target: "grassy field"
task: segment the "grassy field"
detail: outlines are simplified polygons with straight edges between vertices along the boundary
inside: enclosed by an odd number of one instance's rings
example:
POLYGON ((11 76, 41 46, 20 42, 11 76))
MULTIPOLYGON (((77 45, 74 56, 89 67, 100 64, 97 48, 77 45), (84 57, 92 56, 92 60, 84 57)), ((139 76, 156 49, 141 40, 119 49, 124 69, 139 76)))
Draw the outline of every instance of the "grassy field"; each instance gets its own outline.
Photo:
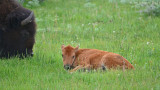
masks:
POLYGON ((35 12, 37 22, 37 26, 36 43, 34 47, 34 57, 28 58, 22 60, 17 58, 12 58, 9 60, 0 60, 0 90, 23 90, 37 89, 41 90, 45 89, 50 90, 59 90, 63 89, 68 90, 77 90, 81 89, 92 90, 104 90, 115 89, 119 90, 121 89, 126 90, 130 89, 137 90, 160 90, 160 17, 148 17, 137 13, 138 9, 132 7, 132 5, 128 3, 112 3, 107 0, 48 0, 39 7, 30 8, 35 12), (123 72, 119 70, 114 70, 103 72, 76 72, 72 74, 63 69, 63 64, 61 54, 61 44, 69 45, 68 44, 75 46, 80 45, 80 48, 93 48, 107 51, 117 53, 123 56, 129 60, 134 66, 136 70, 132 70, 123 72))

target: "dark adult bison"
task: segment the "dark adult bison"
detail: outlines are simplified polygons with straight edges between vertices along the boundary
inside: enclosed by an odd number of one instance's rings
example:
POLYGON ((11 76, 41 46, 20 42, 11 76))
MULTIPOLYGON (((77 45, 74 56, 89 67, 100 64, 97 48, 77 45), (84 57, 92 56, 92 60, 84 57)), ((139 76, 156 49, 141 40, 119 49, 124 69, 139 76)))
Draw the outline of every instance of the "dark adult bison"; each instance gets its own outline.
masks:
POLYGON ((36 25, 35 20, 33 12, 23 7, 15 0, 0 0, 0 58, 5 57, 9 57, 18 55, 20 56, 24 56, 33 55, 33 51, 32 51, 35 41, 36 25))

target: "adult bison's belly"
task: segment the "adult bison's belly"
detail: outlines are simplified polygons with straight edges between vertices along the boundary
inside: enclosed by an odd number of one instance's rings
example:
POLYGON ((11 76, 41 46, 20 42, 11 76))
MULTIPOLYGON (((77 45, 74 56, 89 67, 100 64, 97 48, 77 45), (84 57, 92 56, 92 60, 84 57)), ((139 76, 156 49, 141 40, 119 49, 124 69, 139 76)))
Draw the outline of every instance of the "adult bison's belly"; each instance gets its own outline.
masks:
POLYGON ((30 36, 29 32, 28 32, 24 30, 12 30, 14 31, 4 32, 3 35, 1 47, 1 51, 0 55, 1 53, 0 57, 9 57, 19 55, 20 57, 30 55, 32 55, 32 50, 34 42, 34 36, 33 38, 31 37, 30 36))

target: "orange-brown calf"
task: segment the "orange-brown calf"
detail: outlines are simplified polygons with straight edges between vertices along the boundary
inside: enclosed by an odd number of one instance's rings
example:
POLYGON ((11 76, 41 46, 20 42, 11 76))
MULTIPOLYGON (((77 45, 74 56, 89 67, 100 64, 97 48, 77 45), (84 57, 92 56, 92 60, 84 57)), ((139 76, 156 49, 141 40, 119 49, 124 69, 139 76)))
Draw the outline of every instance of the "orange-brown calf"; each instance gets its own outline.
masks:
POLYGON ((118 54, 117 54, 110 52, 94 49, 79 49, 79 46, 78 46, 75 48, 69 45, 67 46, 62 45, 61 47, 62 51, 62 55, 63 59, 64 68, 68 70, 69 69, 73 69, 69 72, 77 71, 75 70, 82 69, 95 69, 102 68, 103 70, 105 69, 109 69, 113 68, 114 69, 119 68, 124 70, 125 69, 134 69, 134 67, 123 57, 118 54))

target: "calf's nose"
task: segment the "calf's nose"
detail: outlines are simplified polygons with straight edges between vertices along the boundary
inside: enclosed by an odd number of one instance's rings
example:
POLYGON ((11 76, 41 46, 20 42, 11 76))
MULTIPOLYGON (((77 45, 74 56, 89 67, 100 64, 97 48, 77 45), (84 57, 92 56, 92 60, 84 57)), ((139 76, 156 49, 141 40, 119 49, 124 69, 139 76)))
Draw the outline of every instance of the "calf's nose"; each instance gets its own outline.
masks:
POLYGON ((71 66, 69 64, 65 64, 67 65, 64 65, 64 68, 67 70, 71 69, 71 66))

